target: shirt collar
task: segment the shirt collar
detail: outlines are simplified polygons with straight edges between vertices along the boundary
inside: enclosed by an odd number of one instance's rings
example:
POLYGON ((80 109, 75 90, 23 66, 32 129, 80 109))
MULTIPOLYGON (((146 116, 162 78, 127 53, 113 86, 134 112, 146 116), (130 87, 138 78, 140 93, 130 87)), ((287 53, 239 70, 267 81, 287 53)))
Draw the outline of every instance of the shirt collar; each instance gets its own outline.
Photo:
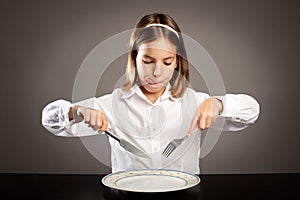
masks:
POLYGON ((164 92, 160 98, 162 99, 160 100, 164 100, 169 98, 170 100, 174 101, 178 101, 182 99, 182 97, 176 98, 172 96, 170 91, 171 85, 169 82, 168 84, 165 91, 164 92))
POLYGON ((135 94, 136 92, 137 94, 137 90, 140 90, 139 86, 136 84, 135 84, 127 91, 120 90, 122 91, 121 99, 125 99, 129 98, 135 94))
MULTIPOLYGON (((144 95, 141 90, 139 86, 137 84, 133 84, 135 85, 129 89, 131 90, 126 91, 122 91, 121 99, 125 99, 129 98, 135 94, 139 95, 139 96, 143 97, 144 95)), ((179 98, 175 98, 171 96, 171 92, 169 91, 171 87, 170 83, 169 82, 164 92, 161 97, 160 96, 161 101, 169 98, 170 99, 173 101, 178 101, 182 99, 181 97, 179 98)))

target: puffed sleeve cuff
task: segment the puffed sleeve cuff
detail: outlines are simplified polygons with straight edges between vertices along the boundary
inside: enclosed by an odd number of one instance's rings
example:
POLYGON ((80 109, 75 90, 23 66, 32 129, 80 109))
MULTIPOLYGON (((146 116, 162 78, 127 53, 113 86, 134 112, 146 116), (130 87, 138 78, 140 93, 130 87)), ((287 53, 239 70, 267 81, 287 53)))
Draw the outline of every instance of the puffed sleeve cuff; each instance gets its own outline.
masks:
POLYGON ((254 123, 257 119, 259 115, 260 107, 258 103, 253 97, 243 94, 227 94, 224 96, 213 96, 216 98, 222 101, 223 106, 223 110, 220 114, 220 116, 222 116, 233 121, 248 124, 254 123))
POLYGON ((57 100, 49 104, 43 109, 42 114, 42 124, 45 128, 54 133, 56 129, 57 130, 60 130, 65 128, 69 126, 70 122, 69 121, 69 115, 68 117, 69 110, 73 105, 73 104, 65 100, 57 100))

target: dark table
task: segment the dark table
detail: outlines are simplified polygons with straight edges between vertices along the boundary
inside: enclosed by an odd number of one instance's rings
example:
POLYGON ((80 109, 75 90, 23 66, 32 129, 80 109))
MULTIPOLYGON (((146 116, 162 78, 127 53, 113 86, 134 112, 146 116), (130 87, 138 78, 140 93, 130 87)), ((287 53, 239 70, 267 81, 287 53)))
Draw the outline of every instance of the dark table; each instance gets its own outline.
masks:
POLYGON ((76 200, 78 199, 83 200, 103 199, 110 200, 120 199, 125 200, 129 199, 132 200, 136 199, 143 200, 149 199, 154 200, 164 199, 165 200, 195 200, 199 199, 203 200, 214 199, 277 199, 300 199, 300 183, 299 185, 300 174, 259 174, 255 175, 251 174, 245 175, 200 175, 201 183, 194 187, 186 190, 162 193, 144 193, 122 192, 108 188, 101 183, 101 178, 105 175, 65 175, 21 174, 1 174, 1 183, 0 188, 1 194, 1 199, 49 199, 54 200, 61 199, 65 200, 69 199, 76 200))

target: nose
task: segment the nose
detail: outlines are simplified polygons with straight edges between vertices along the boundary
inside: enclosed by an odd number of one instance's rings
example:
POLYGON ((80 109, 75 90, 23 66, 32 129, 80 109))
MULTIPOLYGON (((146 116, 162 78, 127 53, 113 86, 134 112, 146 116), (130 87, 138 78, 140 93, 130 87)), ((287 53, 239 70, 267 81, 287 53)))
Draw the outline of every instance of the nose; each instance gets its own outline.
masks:
POLYGON ((158 64, 156 64, 155 68, 153 73, 154 77, 158 77, 161 76, 162 71, 161 70, 161 66, 158 64))

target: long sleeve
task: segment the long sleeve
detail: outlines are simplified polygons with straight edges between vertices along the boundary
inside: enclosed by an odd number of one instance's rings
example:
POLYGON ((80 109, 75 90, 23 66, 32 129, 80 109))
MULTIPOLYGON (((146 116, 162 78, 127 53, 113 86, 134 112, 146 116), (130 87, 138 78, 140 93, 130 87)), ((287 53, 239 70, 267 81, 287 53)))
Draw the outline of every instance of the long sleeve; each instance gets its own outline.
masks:
POLYGON ((79 122, 75 122, 74 120, 70 121, 68 116, 69 108, 75 105, 79 105, 96 109, 99 109, 98 103, 96 98, 91 98, 73 104, 65 100, 60 99, 50 103, 46 105, 42 112, 42 124, 48 131, 57 136, 70 137, 78 137, 99 134, 99 132, 94 130, 90 127, 83 121, 79 122))
POLYGON ((65 100, 60 99, 50 103, 43 108, 42 113, 42 124, 47 130, 55 135, 59 135, 62 131, 63 132, 65 128, 69 126, 70 123, 69 120, 68 114, 69 110, 73 105, 73 104, 65 100))
POLYGON ((223 111, 220 115, 220 117, 225 117, 225 123, 223 129, 223 130, 228 131, 236 131, 241 130, 249 126, 249 125, 254 123, 258 118, 260 111, 260 107, 257 101, 252 97, 248 95, 242 94, 227 94, 224 96, 220 96, 216 97, 218 98, 222 101, 223 105, 223 111))

